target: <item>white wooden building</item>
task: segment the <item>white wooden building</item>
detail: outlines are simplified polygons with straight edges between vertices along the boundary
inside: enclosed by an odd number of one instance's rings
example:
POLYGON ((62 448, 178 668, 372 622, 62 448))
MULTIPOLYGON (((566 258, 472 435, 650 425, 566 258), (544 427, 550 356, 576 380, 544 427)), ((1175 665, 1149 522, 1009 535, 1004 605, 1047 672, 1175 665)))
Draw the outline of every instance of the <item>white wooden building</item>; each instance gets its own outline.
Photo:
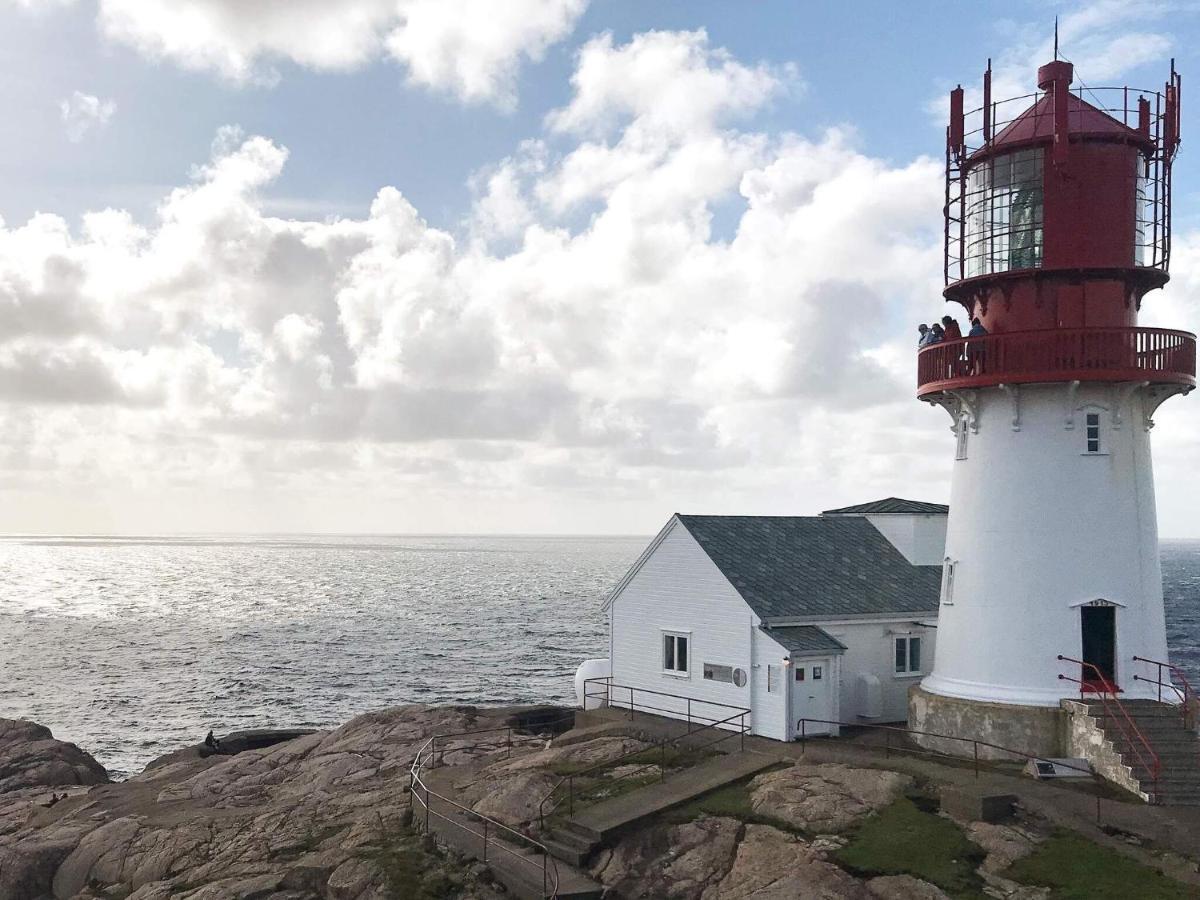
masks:
POLYGON ((905 720, 908 689, 932 668, 946 530, 947 506, 890 498, 809 517, 673 516, 606 600, 610 629, 611 703, 662 712, 711 720, 728 717, 729 709, 715 704, 749 708, 752 733, 780 740, 793 740, 804 717, 806 733, 837 733, 836 723, 874 723, 905 720))

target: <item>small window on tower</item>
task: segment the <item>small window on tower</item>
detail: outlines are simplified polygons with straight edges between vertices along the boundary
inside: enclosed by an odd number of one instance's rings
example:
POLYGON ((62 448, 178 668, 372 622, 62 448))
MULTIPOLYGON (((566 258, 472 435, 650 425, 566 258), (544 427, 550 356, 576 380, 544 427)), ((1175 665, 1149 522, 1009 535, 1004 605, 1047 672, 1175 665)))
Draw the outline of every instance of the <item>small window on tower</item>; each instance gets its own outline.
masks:
POLYGON ((1100 415, 1097 413, 1086 413, 1086 445, 1088 453, 1101 453, 1100 428, 1100 415))
POLYGON ((941 602, 946 605, 953 605, 954 601, 954 587, 956 563, 948 557, 945 557, 943 565, 941 596, 941 602))
POLYGON ((968 440, 967 433, 968 432, 966 418, 960 416, 957 426, 956 460, 965 460, 967 457, 967 444, 968 440))

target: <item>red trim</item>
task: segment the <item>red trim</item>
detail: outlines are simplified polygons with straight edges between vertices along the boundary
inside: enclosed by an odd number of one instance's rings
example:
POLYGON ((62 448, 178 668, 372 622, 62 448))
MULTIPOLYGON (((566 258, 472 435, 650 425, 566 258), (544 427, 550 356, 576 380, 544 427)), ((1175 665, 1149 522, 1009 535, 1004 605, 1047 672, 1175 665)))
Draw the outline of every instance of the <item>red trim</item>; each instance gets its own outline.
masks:
POLYGON ((1081 683, 1081 693, 1123 693, 1123 689, 1118 686, 1115 682, 1107 680, 1102 676, 1094 677, 1088 676, 1083 679, 1081 683))
POLYGON ((1191 333, 1167 329, 1143 328, 1079 328, 1013 332, 939 343, 921 349, 918 354, 918 397, 949 390, 993 386, 1001 384, 1050 383, 1077 381, 1170 383, 1193 388, 1196 384, 1196 337, 1191 333))
POLYGON ((1057 679, 1071 681, 1080 685, 1080 695, 1095 694, 1103 706, 1106 717, 1111 719, 1123 733, 1132 754, 1140 765, 1150 774, 1154 784, 1153 801, 1158 801, 1158 783, 1162 769, 1160 760, 1146 737, 1137 726, 1117 695, 1118 688, 1104 676, 1097 666, 1079 659, 1058 655, 1056 660, 1078 665, 1080 669, 1080 679, 1060 673, 1057 679))

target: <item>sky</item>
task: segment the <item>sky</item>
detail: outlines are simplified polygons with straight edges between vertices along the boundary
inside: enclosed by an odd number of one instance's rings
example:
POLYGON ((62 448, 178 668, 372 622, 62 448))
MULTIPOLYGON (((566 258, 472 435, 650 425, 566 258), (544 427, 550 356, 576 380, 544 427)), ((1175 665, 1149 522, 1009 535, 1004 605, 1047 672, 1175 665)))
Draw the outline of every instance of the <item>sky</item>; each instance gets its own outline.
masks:
MULTIPOLYGON (((999 97, 1033 91, 1036 67, 1052 57, 1053 16, 1060 16, 1060 46, 1084 83, 1161 87, 1173 55, 1185 80, 1199 70, 1200 8, 1193 2, 820 3, 596 0, 0 0, 0 445, 0 531, 22 533, 301 532, 652 533, 677 512, 802 515, 889 495, 947 501, 954 448, 946 414, 915 400, 914 324, 941 316, 942 161, 947 90, 959 83, 974 90, 990 57, 999 97)), ((1172 400, 1157 412, 1153 441, 1162 535, 1199 538, 1200 398, 1172 400)), ((1141 324, 1195 329, 1200 320, 1200 191, 1188 149, 1194 123, 1185 95, 1182 151, 1177 161, 1172 282, 1144 302, 1141 324)))

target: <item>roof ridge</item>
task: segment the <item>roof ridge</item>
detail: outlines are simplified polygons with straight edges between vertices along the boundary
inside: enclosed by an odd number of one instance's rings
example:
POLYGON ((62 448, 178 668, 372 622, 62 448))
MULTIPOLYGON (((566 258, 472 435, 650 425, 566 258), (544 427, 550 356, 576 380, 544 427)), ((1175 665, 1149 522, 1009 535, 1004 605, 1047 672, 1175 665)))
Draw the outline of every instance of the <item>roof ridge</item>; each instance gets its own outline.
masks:
POLYGON ((925 613, 937 608, 941 577, 940 566, 915 566, 864 516, 827 517, 679 516, 680 522, 729 583, 762 620, 797 617, 925 613))

